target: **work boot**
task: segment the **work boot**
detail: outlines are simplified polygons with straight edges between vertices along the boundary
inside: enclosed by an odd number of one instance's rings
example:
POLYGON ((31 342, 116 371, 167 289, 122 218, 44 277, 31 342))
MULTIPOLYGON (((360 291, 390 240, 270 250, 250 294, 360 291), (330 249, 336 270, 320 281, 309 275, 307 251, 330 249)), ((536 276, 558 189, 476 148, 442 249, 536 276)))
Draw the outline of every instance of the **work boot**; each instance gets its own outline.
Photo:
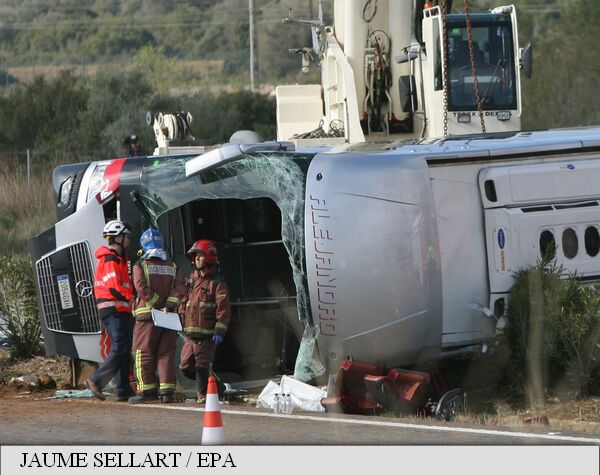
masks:
POLYGON ((125 393, 117 393, 115 397, 116 401, 121 402, 128 402, 129 398, 135 395, 134 393, 130 391, 131 392, 125 393))
POLYGON ((87 379, 84 384, 86 388, 90 390, 95 397, 101 400, 105 400, 106 398, 102 392, 102 389, 95 383, 90 379, 87 379))
POLYGON ((162 393, 160 396, 161 403, 171 403, 175 402, 174 393, 172 392, 164 392, 166 393, 162 393))
POLYGON ((151 393, 147 393, 130 397, 128 400, 129 405, 130 404, 141 404, 149 402, 156 402, 158 399, 156 392, 149 392, 151 393))

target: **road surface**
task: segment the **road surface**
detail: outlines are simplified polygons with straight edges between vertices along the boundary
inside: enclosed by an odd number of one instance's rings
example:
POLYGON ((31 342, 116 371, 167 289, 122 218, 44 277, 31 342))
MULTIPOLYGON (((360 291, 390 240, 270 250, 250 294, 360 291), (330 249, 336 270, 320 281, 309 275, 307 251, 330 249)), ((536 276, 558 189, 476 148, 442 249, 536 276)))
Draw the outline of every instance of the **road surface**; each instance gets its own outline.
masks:
MULTIPOLYGON (((535 430, 519 428, 462 427, 453 423, 447 424, 426 420, 421 423, 409 423, 398 418, 306 413, 287 415, 276 415, 268 411, 244 405, 231 406, 224 404, 221 411, 227 445, 344 445, 348 444, 375 445, 406 445, 410 444, 461 445, 587 444, 600 445, 600 434, 555 434, 544 432, 542 427, 535 430)), ((122 445, 189 445, 200 444, 204 414, 202 409, 193 404, 145 405, 132 406, 125 403, 87 399, 7 399, 0 400, 0 416, 2 420, 0 431, 0 444, 32 444, 55 445, 65 444, 122 445)))

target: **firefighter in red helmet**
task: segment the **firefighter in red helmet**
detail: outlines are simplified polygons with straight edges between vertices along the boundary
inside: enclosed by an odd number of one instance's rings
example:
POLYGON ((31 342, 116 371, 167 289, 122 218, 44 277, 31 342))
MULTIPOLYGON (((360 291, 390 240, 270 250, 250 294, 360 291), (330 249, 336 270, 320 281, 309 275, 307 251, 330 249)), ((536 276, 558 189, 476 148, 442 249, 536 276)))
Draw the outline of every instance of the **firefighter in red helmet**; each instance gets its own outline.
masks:
POLYGON ((224 278, 219 272, 219 261, 215 242, 208 240, 197 240, 187 253, 192 260, 193 268, 187 282, 188 292, 181 305, 180 312, 183 316, 183 331, 185 335, 185 339, 181 354, 180 367, 184 375, 196 380, 197 386, 198 402, 202 404, 205 400, 208 379, 217 346, 221 344, 227 331, 231 316, 228 287, 224 278))

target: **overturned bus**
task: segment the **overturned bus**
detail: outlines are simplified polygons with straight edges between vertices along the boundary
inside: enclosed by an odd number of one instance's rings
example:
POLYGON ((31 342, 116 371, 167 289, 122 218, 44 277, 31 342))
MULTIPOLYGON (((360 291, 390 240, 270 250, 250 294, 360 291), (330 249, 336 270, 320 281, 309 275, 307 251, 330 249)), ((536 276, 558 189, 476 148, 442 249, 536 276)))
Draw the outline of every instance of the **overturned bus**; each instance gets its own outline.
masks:
POLYGON ((436 139, 300 148, 284 142, 227 145, 203 152, 141 157, 59 166, 54 173, 58 220, 55 226, 31 240, 46 353, 66 355, 77 361, 99 362, 108 353, 92 292, 95 247, 102 243, 102 228, 109 219, 119 218, 131 223, 135 240, 148 225, 157 226, 165 236, 171 254, 184 271, 190 267, 184 252, 195 239, 209 238, 217 241, 223 273, 230 284, 233 323, 216 359, 216 370, 233 382, 293 372, 302 380, 335 373, 345 356, 387 367, 414 367, 452 355, 478 351, 495 335, 503 320, 514 271, 533 264, 553 245, 558 263, 589 281, 600 278, 600 140, 600 127, 531 132, 512 132, 436 139))

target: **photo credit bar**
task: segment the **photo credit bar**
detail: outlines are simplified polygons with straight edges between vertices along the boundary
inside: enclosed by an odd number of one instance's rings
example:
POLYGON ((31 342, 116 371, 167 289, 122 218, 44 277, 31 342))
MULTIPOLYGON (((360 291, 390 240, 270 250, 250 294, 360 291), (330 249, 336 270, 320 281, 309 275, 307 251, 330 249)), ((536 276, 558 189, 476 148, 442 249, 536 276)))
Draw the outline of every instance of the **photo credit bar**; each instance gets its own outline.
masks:
POLYGON ((598 475, 599 471, 600 446, 545 446, 0 446, 1 475, 21 475, 55 473, 70 474, 175 474, 180 475, 204 473, 242 473, 266 475, 309 475, 323 473, 365 474, 391 470, 429 475, 482 475, 530 474, 559 475, 574 473, 581 475, 598 475))

